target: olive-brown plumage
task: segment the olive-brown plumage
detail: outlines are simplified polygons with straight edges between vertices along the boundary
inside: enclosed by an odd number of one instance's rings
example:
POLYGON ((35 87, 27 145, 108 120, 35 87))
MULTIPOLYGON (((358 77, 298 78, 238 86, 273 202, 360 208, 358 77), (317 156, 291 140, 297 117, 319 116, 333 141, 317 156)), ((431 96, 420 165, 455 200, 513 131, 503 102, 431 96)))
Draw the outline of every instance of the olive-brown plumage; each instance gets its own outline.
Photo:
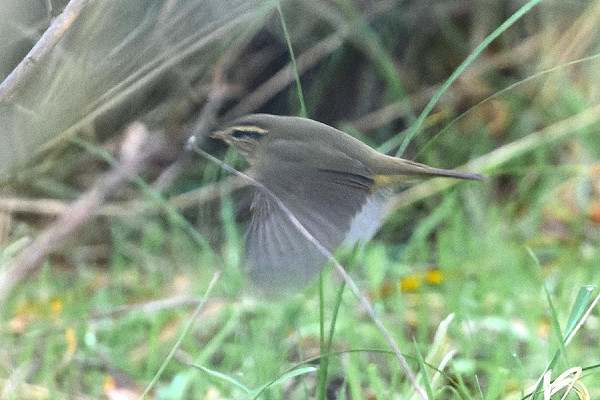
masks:
MULTIPOLYGON (((273 197, 277 197, 315 239, 331 252, 341 245, 356 221, 379 224, 375 215, 382 199, 379 188, 411 178, 434 176, 480 180, 482 175, 434 168, 425 165, 379 153, 365 144, 342 131, 310 119, 259 114, 243 117, 231 123, 221 131, 213 133, 213 137, 223 140, 244 155, 251 166, 246 173, 264 187, 256 187, 252 205, 252 217, 247 234, 246 261, 254 281, 260 285, 276 291, 300 287, 312 281, 328 259, 297 228, 273 197)), ((372 231, 372 227, 363 229, 372 231)))

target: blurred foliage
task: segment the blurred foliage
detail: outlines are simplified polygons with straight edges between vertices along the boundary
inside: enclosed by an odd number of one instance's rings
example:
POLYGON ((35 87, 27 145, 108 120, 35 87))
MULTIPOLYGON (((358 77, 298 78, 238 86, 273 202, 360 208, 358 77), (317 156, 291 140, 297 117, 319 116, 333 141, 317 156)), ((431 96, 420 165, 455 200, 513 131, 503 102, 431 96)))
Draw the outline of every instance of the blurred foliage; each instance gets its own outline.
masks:
MULTIPOLYGON (((408 148, 405 157, 448 169, 476 159, 489 177, 484 184, 467 183, 426 196, 399 190, 394 209, 374 241, 354 251, 352 271, 406 354, 456 351, 435 394, 439 399, 518 399, 527 393, 557 351, 561 334, 552 324, 564 324, 581 285, 597 284, 600 261, 600 146, 598 138, 600 2, 547 2, 542 2, 498 38, 445 93, 408 148), (432 346, 434 331, 450 312, 456 314, 446 333, 447 346, 432 346), (558 139, 549 140, 545 133, 558 131, 558 139), (501 154, 502 162, 485 164, 501 154)), ((152 393, 153 398, 247 398, 243 389, 276 382, 262 398, 309 398, 315 394, 315 374, 285 375, 319 353, 319 324, 315 286, 285 298, 270 299, 248 287, 239 269, 243 233, 224 173, 216 166, 195 158, 155 191, 138 183, 123 186, 86 226, 48 256, 40 271, 20 284, 2 306, 0 341, 0 398, 137 398, 159 368, 191 314, 191 308, 217 269, 222 276, 193 333, 187 336, 152 393), (226 374, 227 381, 189 364, 226 374)), ((32 77, 8 99, 0 99, 1 135, 0 272, 6 271, 31 238, 38 237, 64 208, 116 166, 103 153, 119 158, 124 126, 139 118, 165 141, 165 151, 140 173, 145 181, 152 182, 179 159, 184 142, 193 132, 216 86, 228 92, 216 115, 221 122, 251 111, 296 115, 300 109, 281 23, 273 4, 259 1, 219 1, 187 0, 136 2, 91 2, 49 56, 35 65, 32 77)), ((474 48, 522 5, 522 1, 458 1, 290 0, 282 4, 310 117, 340 127, 376 148, 404 133, 444 81, 474 48)), ((354 398, 410 398, 412 392, 377 330, 348 293, 344 294, 336 326, 328 392, 347 393, 354 398)), ((0 4, 6 24, 0 24, 0 76, 7 76, 67 2, 18 1, 0 4)), ((594 310, 551 376, 575 366, 598 366, 598 310, 594 310)), ((245 162, 219 145, 208 141, 201 145, 240 169, 245 162)), ((338 281, 326 274, 326 319, 331 317, 338 281)), ((582 380, 597 399, 600 381, 593 367, 582 380)))
MULTIPOLYGON (((40 60, 34 59, 29 66, 33 71, 13 94, 0 101, 0 126, 5 144, 0 151, 0 172, 3 176, 29 161, 34 154, 75 134, 87 133, 101 139, 114 135, 126 123, 162 105, 170 104, 170 113, 189 87, 210 73, 214 63, 227 47, 232 48, 235 41, 252 34, 269 9, 262 1, 227 0, 223 2, 207 1, 134 1, 123 2, 90 1, 51 52, 40 60)), ((0 29, 3 56, 0 62, 0 79, 4 80, 40 37, 66 2, 25 1, 3 2, 0 9, 6 23, 0 29)), ((153 118, 164 128, 169 116, 160 114, 153 118)))

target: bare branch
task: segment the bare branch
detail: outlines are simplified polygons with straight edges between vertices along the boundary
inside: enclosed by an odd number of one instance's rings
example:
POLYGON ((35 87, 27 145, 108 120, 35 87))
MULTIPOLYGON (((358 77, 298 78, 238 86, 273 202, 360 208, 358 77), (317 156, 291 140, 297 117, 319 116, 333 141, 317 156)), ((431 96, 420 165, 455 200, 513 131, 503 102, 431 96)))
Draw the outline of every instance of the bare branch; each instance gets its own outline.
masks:
POLYGON ((0 85, 0 103, 5 102, 17 88, 25 82, 30 76, 35 67, 55 46, 61 39, 69 28, 77 18, 89 0, 71 0, 60 15, 54 19, 50 26, 26 56, 6 78, 0 85))
POLYGON ((104 178, 99 180, 95 186, 75 201, 58 217, 57 221, 21 252, 14 264, 0 276, 0 304, 4 303, 3 298, 7 297, 12 287, 26 277, 35 272, 47 254, 66 238, 83 228, 97 213, 103 203, 121 187, 140 172, 154 156, 163 150, 162 142, 156 139, 156 135, 151 135, 141 123, 134 123, 128 129, 121 150, 121 162, 112 169, 104 178))

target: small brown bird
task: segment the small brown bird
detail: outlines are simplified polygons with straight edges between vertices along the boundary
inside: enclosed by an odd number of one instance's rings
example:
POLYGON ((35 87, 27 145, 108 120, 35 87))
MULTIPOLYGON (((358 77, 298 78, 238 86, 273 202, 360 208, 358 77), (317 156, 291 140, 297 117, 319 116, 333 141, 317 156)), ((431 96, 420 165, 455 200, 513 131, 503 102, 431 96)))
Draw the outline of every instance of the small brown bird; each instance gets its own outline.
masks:
POLYGON ((482 175, 451 170, 438 169, 404 159, 381 154, 355 138, 330 126, 305 118, 255 114, 236 119, 221 131, 213 133, 212 138, 221 139, 245 156, 250 165, 246 173, 263 187, 256 186, 251 206, 252 216, 247 233, 245 261, 252 278, 258 285, 275 292, 299 288, 313 281, 327 261, 327 257, 299 230, 273 196, 277 197, 311 235, 329 251, 334 252, 349 235, 354 237, 364 233, 368 236, 378 226, 382 198, 380 189, 412 178, 438 176, 462 179, 481 180, 482 175))

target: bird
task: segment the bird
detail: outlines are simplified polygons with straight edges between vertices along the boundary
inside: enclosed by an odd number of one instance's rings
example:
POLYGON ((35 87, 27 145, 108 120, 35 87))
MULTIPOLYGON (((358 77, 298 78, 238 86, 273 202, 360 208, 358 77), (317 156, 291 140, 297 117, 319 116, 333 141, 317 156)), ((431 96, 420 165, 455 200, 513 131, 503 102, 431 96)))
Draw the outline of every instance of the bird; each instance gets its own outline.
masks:
POLYGON ((251 216, 246 235, 244 265, 253 282, 258 286, 275 293, 299 290, 313 281, 330 258, 310 240, 311 236, 331 254, 350 236, 369 235, 377 230, 385 189, 406 180, 438 176, 460 179, 483 180, 482 174, 435 168, 416 162, 380 153, 359 140, 344 132, 320 122, 306 118, 265 114, 251 114, 232 121, 210 137, 221 140, 239 152, 248 161, 249 167, 244 173, 255 183, 250 204, 251 216))

